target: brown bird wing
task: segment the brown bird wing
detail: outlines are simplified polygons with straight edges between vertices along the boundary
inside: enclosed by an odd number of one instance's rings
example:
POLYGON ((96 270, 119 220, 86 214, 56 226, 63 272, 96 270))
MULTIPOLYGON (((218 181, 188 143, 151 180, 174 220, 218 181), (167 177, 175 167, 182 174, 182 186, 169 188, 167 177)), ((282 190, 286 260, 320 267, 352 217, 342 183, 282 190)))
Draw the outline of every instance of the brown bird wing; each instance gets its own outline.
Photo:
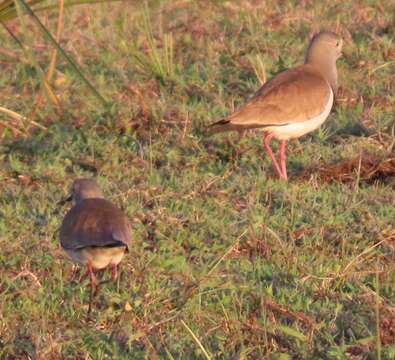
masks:
POLYGON ((232 130, 238 130, 286 125, 290 123, 303 122, 321 114, 328 102, 330 94, 330 87, 326 80, 311 65, 305 64, 281 73, 263 85, 257 92, 250 101, 226 119, 213 124, 212 133, 223 131, 232 130))
POLYGON ((87 247, 99 247, 126 246, 129 248, 131 244, 131 229, 127 219, 123 212, 110 202, 104 199, 85 199, 82 203, 75 206, 67 213, 63 221, 60 231, 60 239, 62 247, 69 250, 75 250, 87 247))

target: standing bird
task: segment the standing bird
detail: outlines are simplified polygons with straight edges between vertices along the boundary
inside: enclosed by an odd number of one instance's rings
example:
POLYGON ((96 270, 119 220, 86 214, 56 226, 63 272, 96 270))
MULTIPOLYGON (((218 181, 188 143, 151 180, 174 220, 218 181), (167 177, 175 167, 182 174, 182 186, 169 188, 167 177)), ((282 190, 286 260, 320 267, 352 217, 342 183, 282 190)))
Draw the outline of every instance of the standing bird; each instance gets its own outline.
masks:
POLYGON ((327 118, 331 110, 337 90, 337 76, 336 61, 341 55, 343 41, 337 34, 327 31, 322 31, 314 36, 311 40, 307 52, 304 64, 282 72, 264 84, 246 104, 227 118, 210 125, 212 134, 227 131, 242 131, 250 129, 258 129, 264 132, 264 146, 272 160, 275 168, 281 178, 287 181, 286 158, 285 148, 287 139, 297 138, 318 128, 327 118), (273 137, 280 141, 280 165, 276 159, 270 146, 270 142, 273 137))
POLYGON ((73 182, 71 196, 64 201, 73 200, 75 204, 66 215, 62 223, 60 230, 60 240, 62 248, 66 251, 73 261, 87 266, 89 276, 91 281, 91 293, 88 313, 90 313, 92 300, 100 285, 97 281, 94 270, 103 269, 110 266, 112 270, 111 280, 115 281, 117 277, 117 267, 124 255, 129 249, 131 245, 131 229, 127 218, 121 210, 109 201, 104 199, 103 193, 97 183, 91 179, 78 179, 73 182))

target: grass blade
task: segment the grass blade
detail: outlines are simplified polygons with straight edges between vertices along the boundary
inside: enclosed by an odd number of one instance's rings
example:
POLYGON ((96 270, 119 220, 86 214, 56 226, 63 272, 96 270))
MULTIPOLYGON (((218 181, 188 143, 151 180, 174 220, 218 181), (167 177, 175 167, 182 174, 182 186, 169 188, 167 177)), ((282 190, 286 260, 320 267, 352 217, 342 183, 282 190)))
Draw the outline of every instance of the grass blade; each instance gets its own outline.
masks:
POLYGON ((207 360, 211 360, 211 357, 202 344, 198 338, 185 322, 182 319, 181 322, 182 324, 192 337, 201 350, 205 356, 207 360))
MULTIPOLYGON (((31 62, 37 71, 39 75, 41 80, 41 84, 46 94, 51 102, 60 109, 60 102, 59 100, 46 79, 45 73, 33 53, 29 47, 25 47, 23 44, 11 30, 3 23, 3 25, 11 35, 13 38, 21 48, 25 55, 31 62)), ((25 33, 27 32, 27 26, 22 15, 22 10, 19 3, 15 3, 17 12, 20 19, 21 24, 22 28, 25 33)))
MULTIPOLYGON (((57 28, 56 33, 56 40, 59 44, 61 34, 63 27, 64 4, 64 0, 59 0, 59 12, 57 28)), ((47 81, 50 82, 53 76, 53 74, 55 70, 57 54, 57 49, 55 48, 52 53, 51 58, 49 69, 47 75, 47 81)))
POLYGON ((308 341, 307 340, 306 336, 302 333, 295 329, 285 325, 277 325, 275 328, 280 331, 286 335, 290 336, 304 342, 308 341))
POLYGON ((82 82, 86 85, 102 104, 105 107, 109 106, 107 102, 104 98, 87 79, 83 74, 77 65, 71 57, 67 54, 42 23, 36 15, 32 10, 30 6, 23 0, 14 0, 21 4, 26 11, 31 17, 36 24, 44 35, 49 41, 62 55, 67 61, 82 82))
MULTIPOLYGON (((375 307, 376 337, 376 356, 377 360, 381 360, 381 338, 380 317, 380 294, 379 296, 380 291, 379 272, 377 271, 375 277, 374 281, 375 289, 375 307)), ((378 271, 378 261, 377 259, 377 269, 378 271)))

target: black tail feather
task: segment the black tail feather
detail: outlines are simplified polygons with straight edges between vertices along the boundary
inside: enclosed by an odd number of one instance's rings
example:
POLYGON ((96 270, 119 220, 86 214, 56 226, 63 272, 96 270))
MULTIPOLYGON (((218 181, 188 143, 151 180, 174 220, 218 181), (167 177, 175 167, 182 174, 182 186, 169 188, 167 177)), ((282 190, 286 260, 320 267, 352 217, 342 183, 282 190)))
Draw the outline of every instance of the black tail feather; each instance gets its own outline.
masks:
POLYGON ((219 121, 211 124, 207 126, 209 127, 207 128, 211 128, 217 126, 226 125, 230 123, 230 120, 226 119, 223 119, 219 121))
POLYGON ((232 125, 228 119, 223 119, 219 121, 218 121, 207 126, 208 131, 209 135, 212 135, 218 133, 227 131, 232 130, 233 126, 232 125))

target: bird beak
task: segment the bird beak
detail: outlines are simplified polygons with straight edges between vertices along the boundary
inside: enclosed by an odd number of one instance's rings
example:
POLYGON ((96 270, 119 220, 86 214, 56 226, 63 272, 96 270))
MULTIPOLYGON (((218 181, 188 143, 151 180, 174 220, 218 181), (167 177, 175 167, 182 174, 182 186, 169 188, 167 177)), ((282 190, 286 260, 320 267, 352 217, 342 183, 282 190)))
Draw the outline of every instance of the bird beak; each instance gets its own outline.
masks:
POLYGON ((58 206, 62 206, 66 204, 68 202, 72 201, 73 197, 72 199, 72 195, 68 196, 68 197, 63 199, 57 203, 58 206))

